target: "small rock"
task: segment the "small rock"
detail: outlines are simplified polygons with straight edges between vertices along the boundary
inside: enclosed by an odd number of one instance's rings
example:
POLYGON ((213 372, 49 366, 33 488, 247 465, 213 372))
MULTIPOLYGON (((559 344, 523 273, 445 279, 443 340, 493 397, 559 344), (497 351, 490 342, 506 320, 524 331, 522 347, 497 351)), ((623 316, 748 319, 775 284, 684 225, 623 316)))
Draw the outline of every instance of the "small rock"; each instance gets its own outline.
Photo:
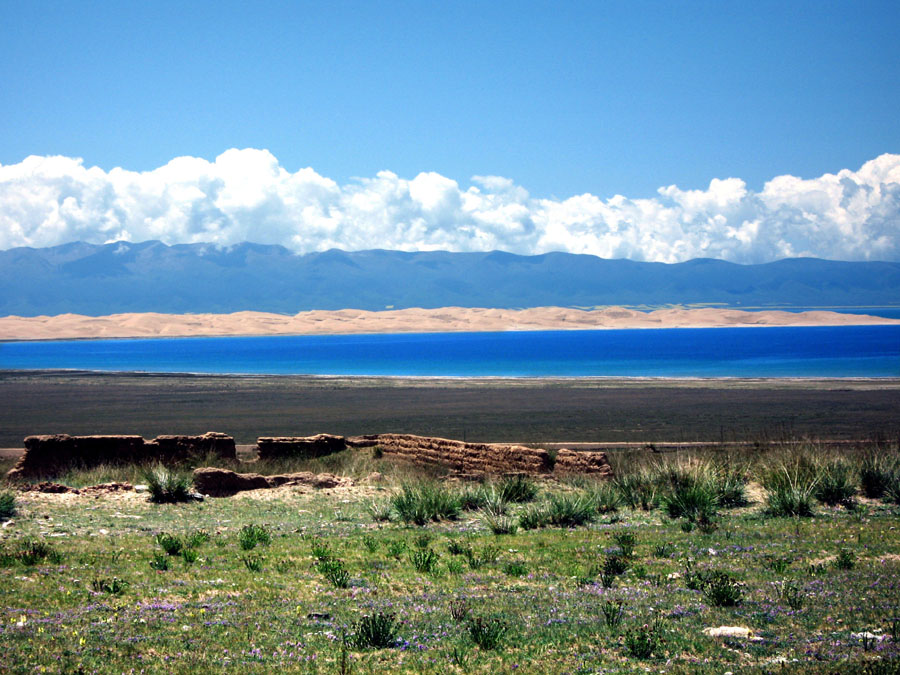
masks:
POLYGON ((728 637, 749 638, 752 632, 750 628, 738 626, 721 626, 717 627, 710 627, 703 629, 703 633, 711 637, 728 637))
POLYGON ((134 486, 134 488, 135 492, 140 493, 145 493, 149 492, 149 486, 145 484, 138 484, 134 486))

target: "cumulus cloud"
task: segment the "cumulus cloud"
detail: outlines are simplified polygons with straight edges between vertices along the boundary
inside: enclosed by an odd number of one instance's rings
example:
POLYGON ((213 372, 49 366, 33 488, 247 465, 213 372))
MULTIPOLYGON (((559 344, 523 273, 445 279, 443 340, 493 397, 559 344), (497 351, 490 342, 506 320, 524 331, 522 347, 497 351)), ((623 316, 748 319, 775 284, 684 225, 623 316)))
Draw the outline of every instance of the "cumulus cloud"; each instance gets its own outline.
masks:
POLYGON ((536 198, 507 177, 475 176, 467 187, 435 172, 425 172, 407 180, 389 171, 341 185, 309 168, 290 173, 265 149, 231 149, 212 161, 182 156, 148 173, 87 167, 78 158, 32 156, 17 164, 0 166, 0 250, 20 246, 49 246, 77 240, 95 243, 157 239, 170 244, 208 242, 225 246, 245 241, 281 244, 299 253, 338 248, 349 250, 371 249, 481 251, 496 249, 525 254, 559 251, 659 262, 677 262, 703 256, 753 264, 797 255, 846 260, 900 260, 900 155, 883 154, 855 171, 849 169, 811 179, 778 175, 754 193, 740 178, 713 179, 705 190, 683 190, 674 185, 661 188, 653 198, 633 199, 618 195, 606 200, 588 193, 561 199, 536 198))

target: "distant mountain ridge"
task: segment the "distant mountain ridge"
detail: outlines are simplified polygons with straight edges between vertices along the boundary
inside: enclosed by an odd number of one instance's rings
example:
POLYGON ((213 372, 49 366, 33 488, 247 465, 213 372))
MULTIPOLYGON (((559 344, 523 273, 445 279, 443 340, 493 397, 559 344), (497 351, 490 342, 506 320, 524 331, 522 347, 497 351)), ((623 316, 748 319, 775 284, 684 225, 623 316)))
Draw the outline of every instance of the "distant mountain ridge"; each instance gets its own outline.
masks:
POLYGON ((122 242, 100 245, 79 242, 46 248, 16 248, 0 252, 0 315, 30 316, 67 313, 98 315, 124 312, 217 313, 252 310, 290 314, 313 309, 435 308, 449 306, 512 308, 546 306, 587 307, 714 303, 735 307, 883 306, 900 304, 900 262, 842 262, 808 258, 787 259, 759 265, 741 265, 713 259, 698 259, 676 264, 650 263, 563 253, 523 256, 499 251, 472 253, 332 250, 298 256, 282 246, 245 243, 225 248, 209 244, 168 245, 150 241, 136 244, 122 242))

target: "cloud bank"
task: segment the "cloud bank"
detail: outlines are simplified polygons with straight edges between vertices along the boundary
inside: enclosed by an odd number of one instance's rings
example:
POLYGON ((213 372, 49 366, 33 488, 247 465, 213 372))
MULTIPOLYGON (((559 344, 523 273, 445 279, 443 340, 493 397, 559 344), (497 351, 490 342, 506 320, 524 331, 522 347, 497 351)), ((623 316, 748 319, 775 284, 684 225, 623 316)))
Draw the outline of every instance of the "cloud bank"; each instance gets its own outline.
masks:
POLYGON ((182 156, 148 173, 85 166, 80 158, 31 156, 16 165, 0 165, 0 250, 21 246, 45 247, 77 240, 95 243, 157 239, 169 244, 211 242, 225 246, 245 241, 280 244, 299 253, 339 248, 347 250, 370 249, 480 251, 499 249, 523 255, 556 251, 671 263, 702 256, 752 264, 786 257, 811 256, 839 260, 900 260, 900 155, 884 154, 859 168, 806 180, 788 175, 774 177, 758 192, 750 191, 740 178, 713 179, 706 190, 683 190, 674 185, 660 188, 654 198, 632 199, 619 195, 605 200, 589 193, 562 199, 535 198, 507 177, 474 176, 469 187, 431 171, 406 180, 389 171, 341 185, 309 168, 290 173, 267 150, 231 149, 211 161, 182 156))

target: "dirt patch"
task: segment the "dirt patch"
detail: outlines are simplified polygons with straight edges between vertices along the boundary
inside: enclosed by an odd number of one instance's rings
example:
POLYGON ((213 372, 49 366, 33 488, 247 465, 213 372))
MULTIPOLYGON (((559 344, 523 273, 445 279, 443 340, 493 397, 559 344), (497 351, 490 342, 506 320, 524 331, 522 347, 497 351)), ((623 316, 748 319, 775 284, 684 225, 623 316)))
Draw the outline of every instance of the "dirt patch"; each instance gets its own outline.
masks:
POLYGON ((300 485, 321 489, 353 485, 353 480, 325 473, 319 474, 304 472, 266 476, 254 473, 241 473, 214 467, 197 468, 193 474, 193 481, 196 488, 203 494, 215 497, 226 497, 245 491, 267 489, 288 485, 300 485))

